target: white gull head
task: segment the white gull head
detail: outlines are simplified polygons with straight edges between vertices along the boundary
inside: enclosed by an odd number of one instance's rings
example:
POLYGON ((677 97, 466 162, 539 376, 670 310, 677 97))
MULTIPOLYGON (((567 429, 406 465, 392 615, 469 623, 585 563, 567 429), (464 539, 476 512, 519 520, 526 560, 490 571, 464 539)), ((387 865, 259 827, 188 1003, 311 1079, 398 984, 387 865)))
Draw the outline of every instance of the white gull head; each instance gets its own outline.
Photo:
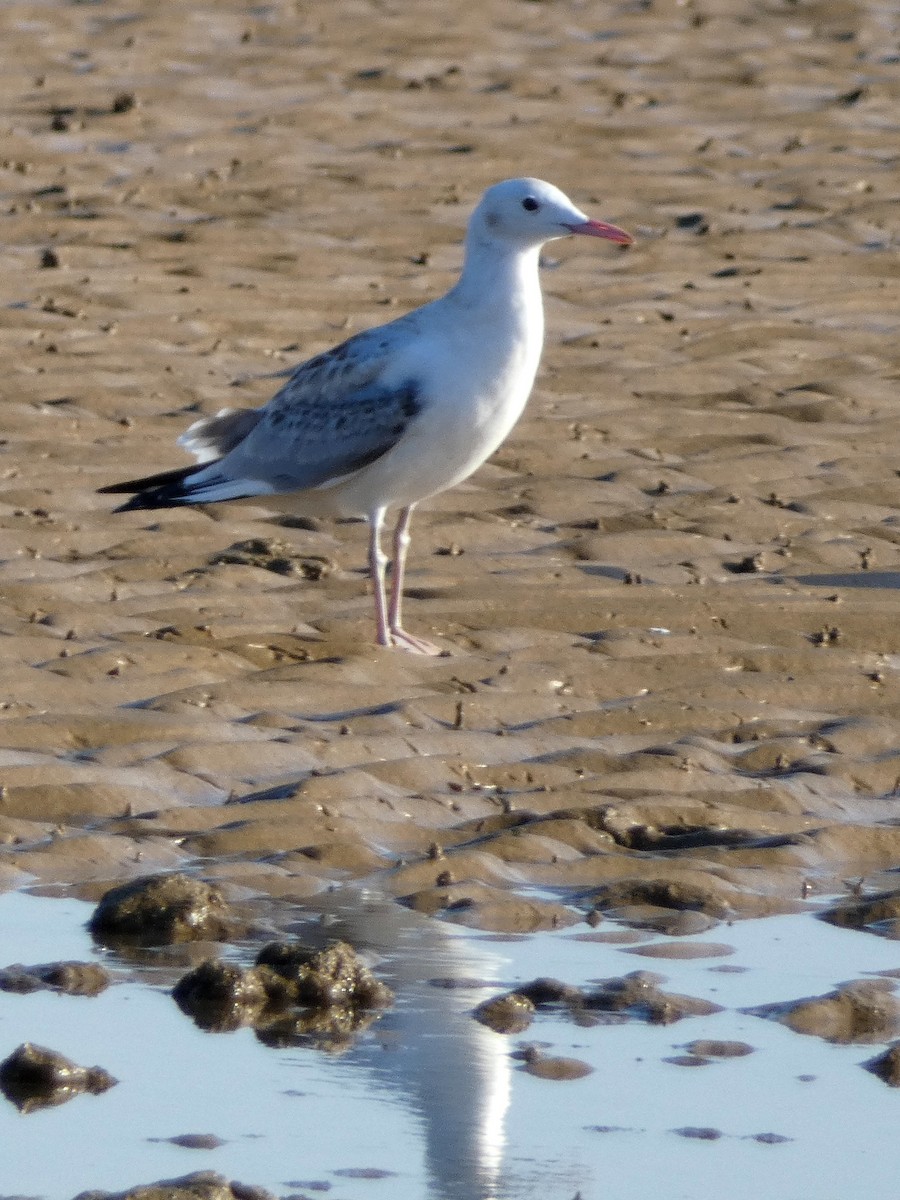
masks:
POLYGON ((551 240, 575 234, 604 238, 623 245, 631 244, 632 236, 616 226, 588 219, 559 188, 541 180, 532 178, 507 179, 487 189, 473 213, 469 225, 470 240, 504 242, 519 250, 538 247, 551 240))

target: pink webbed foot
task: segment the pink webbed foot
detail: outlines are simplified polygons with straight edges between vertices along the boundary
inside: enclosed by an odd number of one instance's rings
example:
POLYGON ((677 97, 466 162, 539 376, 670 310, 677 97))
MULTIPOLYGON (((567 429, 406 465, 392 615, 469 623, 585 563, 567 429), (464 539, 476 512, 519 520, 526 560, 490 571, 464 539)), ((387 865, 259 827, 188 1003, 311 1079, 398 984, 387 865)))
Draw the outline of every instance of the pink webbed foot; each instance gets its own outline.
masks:
POLYGON ((398 627, 391 629, 390 633, 392 644, 396 647, 413 653, 431 656, 450 656, 448 651, 424 639, 417 637, 398 627))

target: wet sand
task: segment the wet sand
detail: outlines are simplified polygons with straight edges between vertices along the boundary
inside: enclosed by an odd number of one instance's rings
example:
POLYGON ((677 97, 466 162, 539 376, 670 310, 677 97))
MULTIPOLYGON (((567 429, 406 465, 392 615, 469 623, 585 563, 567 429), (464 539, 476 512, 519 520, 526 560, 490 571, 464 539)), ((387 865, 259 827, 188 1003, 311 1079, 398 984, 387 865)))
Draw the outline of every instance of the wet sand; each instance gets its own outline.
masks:
POLYGON ((348 879, 450 920, 504 932, 552 928, 638 904, 700 911, 712 920, 787 911, 853 887, 889 890, 900 855, 900 645, 896 617, 900 566, 896 266, 898 14, 881 3, 577 5, 493 2, 447 15, 443 4, 130 4, 15 4, 0 14, 9 69, 4 75, 2 350, 6 367, 0 515, 3 657, 0 883, 92 898, 132 876, 173 868, 198 872, 240 894, 301 900, 348 879), (276 383, 259 379, 444 291, 459 265, 463 222, 484 186, 508 175, 548 177, 588 210, 636 233, 632 250, 557 242, 546 250, 547 348, 534 398, 508 444, 466 485, 423 506, 414 529, 407 626, 447 647, 448 658, 422 659, 373 647, 362 525, 322 523, 307 531, 249 506, 114 516, 97 486, 185 462, 173 440, 199 414, 265 401, 276 383))

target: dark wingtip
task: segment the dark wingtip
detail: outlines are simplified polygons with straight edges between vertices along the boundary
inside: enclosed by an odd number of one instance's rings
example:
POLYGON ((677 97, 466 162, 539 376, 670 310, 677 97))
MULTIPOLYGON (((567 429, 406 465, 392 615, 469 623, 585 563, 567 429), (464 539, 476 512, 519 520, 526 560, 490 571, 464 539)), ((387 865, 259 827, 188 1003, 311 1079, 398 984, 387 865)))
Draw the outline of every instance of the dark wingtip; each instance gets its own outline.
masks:
POLYGON ((194 465, 171 470, 139 479, 115 483, 97 489, 99 494, 132 494, 131 498, 112 511, 116 513, 138 510, 178 506, 185 503, 190 503, 185 485, 189 478, 201 469, 194 465))
MULTIPOLYGON (((116 507, 112 510, 113 514, 137 510, 154 508, 164 506, 153 502, 154 497, 152 493, 146 493, 133 495, 126 501, 116 507)), ((112 491, 116 489, 99 489, 105 491, 112 491)))

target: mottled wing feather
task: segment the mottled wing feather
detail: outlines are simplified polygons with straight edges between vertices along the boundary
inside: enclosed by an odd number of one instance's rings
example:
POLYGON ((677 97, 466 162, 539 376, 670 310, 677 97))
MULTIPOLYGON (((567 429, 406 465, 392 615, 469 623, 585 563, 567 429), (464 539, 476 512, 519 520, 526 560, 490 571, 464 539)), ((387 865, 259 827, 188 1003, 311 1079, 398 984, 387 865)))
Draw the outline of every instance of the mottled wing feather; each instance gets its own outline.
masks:
POLYGON ((208 463, 224 457, 244 440, 260 420, 263 409, 246 409, 236 410, 225 408, 212 417, 195 422, 177 439, 179 444, 195 457, 199 463, 208 463))
POLYGON ((298 367, 283 387, 258 414, 259 418, 246 437, 218 464, 221 472, 229 477, 257 480, 269 491, 288 492, 326 486, 371 463, 394 446, 421 408, 418 385, 412 378, 394 386, 382 382, 393 349, 393 330, 384 328, 362 334, 298 367))

